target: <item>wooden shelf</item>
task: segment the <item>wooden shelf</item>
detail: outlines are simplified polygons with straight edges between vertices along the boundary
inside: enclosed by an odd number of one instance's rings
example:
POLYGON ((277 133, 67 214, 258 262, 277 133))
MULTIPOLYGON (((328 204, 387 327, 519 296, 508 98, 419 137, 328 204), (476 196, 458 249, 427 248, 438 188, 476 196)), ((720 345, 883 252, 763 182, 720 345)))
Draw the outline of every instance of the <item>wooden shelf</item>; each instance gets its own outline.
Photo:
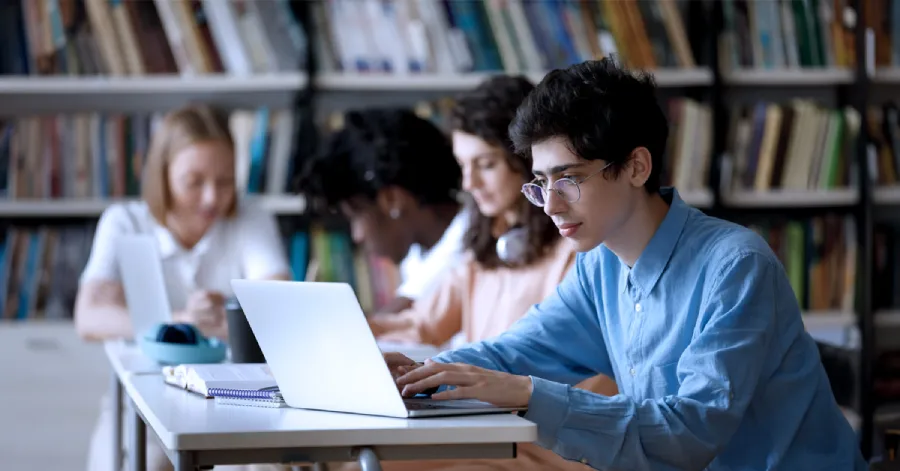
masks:
POLYGON ((880 187, 876 187, 873 191, 873 201, 875 204, 886 205, 900 205, 900 186, 893 186, 887 187, 884 186, 880 187))
POLYGON ((872 75, 871 80, 873 83, 888 84, 900 84, 900 68, 892 68, 882 68, 876 69, 874 75, 872 75))
POLYGON ((286 90, 298 90, 306 86, 307 80, 305 73, 249 76, 213 75, 183 76, 160 75, 156 76, 124 76, 118 77, 102 76, 7 76, 0 78, 0 95, 67 95, 125 93, 130 94, 157 94, 203 92, 215 91, 220 92, 239 93, 286 90))
POLYGON ((810 68, 804 69, 738 69, 723 71, 723 79, 726 84, 731 85, 756 86, 802 86, 851 84, 854 80, 855 76, 853 69, 814 69, 810 68))
POLYGON ((145 111, 166 111, 193 102, 213 102, 227 108, 253 108, 264 106, 279 108, 291 106, 296 94, 307 86, 307 77, 305 73, 273 74, 243 77, 226 75, 170 76, 165 75, 136 77, 39 76, 30 77, 0 76, 0 115, 10 116, 39 113, 58 113, 88 111, 131 113, 145 111))
MULTIPOLYGON (((324 74, 314 79, 315 86, 327 91, 458 91, 472 88, 486 78, 504 72, 498 72, 455 74, 418 74, 400 75, 376 73, 366 74, 346 73, 324 74)), ((662 87, 699 86, 712 84, 713 78, 711 70, 707 68, 698 68, 694 69, 660 69, 653 72, 657 84, 662 87)), ((524 73, 534 83, 539 82, 546 74, 538 73, 524 73)))
POLYGON ((881 327, 900 327, 900 310, 882 310, 876 312, 874 321, 876 326, 881 327))
POLYGON ((807 207, 811 208, 816 207, 851 206, 859 201, 859 191, 854 188, 822 191, 786 190, 777 189, 765 192, 740 191, 722 194, 723 204, 728 206, 742 208, 781 207, 807 207))
MULTIPOLYGON (((0 217, 97 217, 110 205, 117 202, 130 201, 135 199, 77 199, 68 198, 58 199, 0 200, 0 217)), ((305 202, 302 197, 290 195, 278 196, 252 195, 254 196, 243 197, 249 201, 255 201, 267 210, 277 214, 285 215, 302 214, 305 209, 305 202)))
POLYGON ((807 311, 802 314, 803 316, 804 325, 810 330, 823 329, 848 328, 857 326, 857 318, 856 314, 852 312, 834 311, 807 311))
POLYGON ((708 208, 713 206, 714 196, 710 189, 699 189, 697 190, 678 190, 679 196, 688 204, 697 208, 708 208))

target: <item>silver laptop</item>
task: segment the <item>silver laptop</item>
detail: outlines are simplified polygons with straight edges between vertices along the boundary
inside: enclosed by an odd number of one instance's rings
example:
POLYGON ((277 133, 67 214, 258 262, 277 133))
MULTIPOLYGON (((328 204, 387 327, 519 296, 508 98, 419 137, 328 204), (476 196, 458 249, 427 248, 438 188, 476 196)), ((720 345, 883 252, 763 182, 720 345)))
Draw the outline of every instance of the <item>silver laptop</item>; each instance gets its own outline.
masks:
POLYGON ((163 273, 161 258, 158 251, 156 238, 150 235, 130 234, 117 237, 115 243, 115 250, 127 305, 133 324, 135 339, 145 334, 157 324, 173 322, 163 273))
POLYGON ((345 283, 244 280, 234 279, 231 284, 286 403, 291 407, 309 409, 406 418, 509 412, 522 409, 497 407, 484 402, 471 400, 434 400, 427 398, 403 398, 399 392, 352 288, 345 283))

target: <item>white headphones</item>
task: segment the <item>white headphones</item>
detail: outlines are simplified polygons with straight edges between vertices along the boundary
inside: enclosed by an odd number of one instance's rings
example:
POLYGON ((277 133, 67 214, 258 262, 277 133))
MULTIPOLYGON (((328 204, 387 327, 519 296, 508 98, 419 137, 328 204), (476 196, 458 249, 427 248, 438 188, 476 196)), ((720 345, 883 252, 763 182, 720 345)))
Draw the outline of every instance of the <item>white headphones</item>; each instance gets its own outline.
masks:
POLYGON ((515 264, 521 262, 524 258, 527 248, 528 232, 526 228, 522 227, 514 227, 499 237, 495 245, 497 254, 501 261, 508 264, 515 264))

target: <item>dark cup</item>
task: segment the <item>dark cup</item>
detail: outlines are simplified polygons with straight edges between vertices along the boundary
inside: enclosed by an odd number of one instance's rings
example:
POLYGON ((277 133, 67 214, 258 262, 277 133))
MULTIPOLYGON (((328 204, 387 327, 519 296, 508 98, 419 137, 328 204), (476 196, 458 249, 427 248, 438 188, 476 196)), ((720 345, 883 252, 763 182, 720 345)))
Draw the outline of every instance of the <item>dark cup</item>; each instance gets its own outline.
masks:
POLYGON ((231 361, 234 363, 266 363, 265 358, 261 350, 249 324, 239 303, 236 298, 231 298, 225 303, 226 315, 229 332, 229 344, 231 351, 231 361))

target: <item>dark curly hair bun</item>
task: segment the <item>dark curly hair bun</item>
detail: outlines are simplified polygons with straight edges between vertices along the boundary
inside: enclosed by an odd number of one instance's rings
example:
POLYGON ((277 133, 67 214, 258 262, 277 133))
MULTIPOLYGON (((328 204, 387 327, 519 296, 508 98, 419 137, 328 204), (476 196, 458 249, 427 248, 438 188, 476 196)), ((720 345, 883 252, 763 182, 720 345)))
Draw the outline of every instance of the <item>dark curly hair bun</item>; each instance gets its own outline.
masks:
POLYGON ((416 115, 413 111, 403 108, 374 108, 348 111, 344 114, 343 127, 326 138, 321 151, 306 166, 297 182, 298 192, 331 208, 354 197, 374 198, 380 189, 390 186, 400 187, 412 194, 421 204, 434 205, 455 202, 461 179, 461 172, 452 152, 452 146, 444 133, 433 123, 416 115))

